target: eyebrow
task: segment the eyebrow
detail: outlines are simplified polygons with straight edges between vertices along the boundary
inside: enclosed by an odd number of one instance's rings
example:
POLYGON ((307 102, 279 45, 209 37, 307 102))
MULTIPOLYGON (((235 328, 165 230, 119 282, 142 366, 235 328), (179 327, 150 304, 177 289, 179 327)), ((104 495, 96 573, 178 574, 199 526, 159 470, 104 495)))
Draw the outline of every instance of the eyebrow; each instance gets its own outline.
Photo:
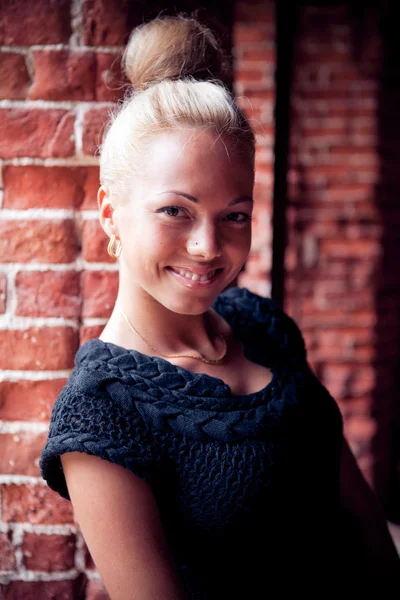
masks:
MULTIPOLYGON (((170 193, 183 197, 190 201, 198 204, 199 200, 193 196, 189 194, 175 190, 168 190, 170 191, 161 192, 159 195, 170 193)), ((253 199, 251 196, 245 195, 232 200, 229 204, 229 206, 234 205, 245 202, 249 202, 253 203, 253 199)))

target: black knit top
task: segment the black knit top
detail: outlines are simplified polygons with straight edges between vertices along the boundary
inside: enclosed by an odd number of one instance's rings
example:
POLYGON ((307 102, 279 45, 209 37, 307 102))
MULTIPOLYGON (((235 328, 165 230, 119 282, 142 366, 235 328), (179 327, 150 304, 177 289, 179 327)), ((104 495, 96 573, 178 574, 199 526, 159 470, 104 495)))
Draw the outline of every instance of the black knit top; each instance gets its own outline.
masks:
POLYGON ((122 466, 146 480, 154 492, 173 558, 190 599, 267 598, 270 590, 309 589, 317 571, 321 576, 334 572, 338 552, 339 462, 342 433, 342 420, 336 403, 308 368, 302 336, 295 324, 272 300, 260 297, 240 288, 231 288, 217 298, 213 306, 227 321, 243 344, 247 358, 272 369, 273 379, 262 391, 236 397, 222 380, 205 374, 192 373, 161 358, 153 357, 96 339, 86 342, 77 353, 74 371, 54 404, 48 439, 40 460, 41 474, 52 489, 69 500, 60 458, 61 453, 76 451, 92 454, 122 466))

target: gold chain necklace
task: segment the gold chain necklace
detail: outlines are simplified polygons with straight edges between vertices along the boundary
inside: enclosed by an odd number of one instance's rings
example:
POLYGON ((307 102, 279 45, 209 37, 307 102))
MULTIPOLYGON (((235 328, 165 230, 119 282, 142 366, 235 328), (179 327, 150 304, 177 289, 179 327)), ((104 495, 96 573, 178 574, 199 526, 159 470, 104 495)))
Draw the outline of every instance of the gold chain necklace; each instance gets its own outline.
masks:
POLYGON ((117 306, 117 308, 124 318, 128 325, 135 335, 139 337, 150 349, 161 356, 165 358, 189 358, 199 360, 205 363, 210 364, 219 364, 223 361, 227 354, 228 346, 226 340, 222 334, 218 334, 218 337, 223 341, 225 345, 225 349, 222 356, 218 358, 213 360, 207 359, 200 354, 198 355, 167 355, 162 353, 149 344, 139 333, 134 327, 124 312, 121 308, 117 306))

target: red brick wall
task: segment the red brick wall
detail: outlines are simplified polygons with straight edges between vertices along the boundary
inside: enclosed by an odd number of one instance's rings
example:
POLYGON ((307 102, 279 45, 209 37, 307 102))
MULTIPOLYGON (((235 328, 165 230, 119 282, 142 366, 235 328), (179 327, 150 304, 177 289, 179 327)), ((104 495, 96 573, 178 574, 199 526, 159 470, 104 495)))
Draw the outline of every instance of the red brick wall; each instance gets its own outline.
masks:
POLYGON ((117 283, 117 268, 106 252, 107 239, 97 222, 98 159, 95 154, 108 111, 125 91, 119 69, 120 51, 136 19, 127 3, 75 2, 52 0, 33 2, 16 1, 0 4, 0 152, 3 188, 0 207, 0 579, 2 598, 103 598, 101 586, 93 577, 96 573, 75 521, 71 505, 46 487, 40 477, 38 460, 46 438, 51 409, 57 394, 69 374, 78 345, 100 331, 114 301, 117 283))
POLYGON ((303 7, 300 12, 295 50, 292 108, 290 168, 289 241, 286 257, 287 308, 297 321, 305 334, 310 359, 317 373, 339 403, 344 418, 346 435, 366 477, 385 501, 388 492, 389 468, 397 387, 396 376, 400 335, 398 319, 400 294, 398 278, 395 274, 398 254, 398 183, 394 175, 398 151, 394 142, 398 133, 398 85, 395 75, 398 64, 388 65, 391 49, 381 27, 386 26, 379 10, 363 9, 356 14, 343 5, 339 7, 303 7))
POLYGON ((272 239, 271 219, 272 207, 274 123, 275 81, 275 3, 271 0, 237 1, 234 17, 233 34, 235 91, 239 105, 249 119, 257 137, 256 168, 256 180, 254 193, 255 207, 254 213, 252 250, 245 270, 239 278, 239 284, 267 297, 271 290, 270 273, 272 261, 271 249, 272 239))

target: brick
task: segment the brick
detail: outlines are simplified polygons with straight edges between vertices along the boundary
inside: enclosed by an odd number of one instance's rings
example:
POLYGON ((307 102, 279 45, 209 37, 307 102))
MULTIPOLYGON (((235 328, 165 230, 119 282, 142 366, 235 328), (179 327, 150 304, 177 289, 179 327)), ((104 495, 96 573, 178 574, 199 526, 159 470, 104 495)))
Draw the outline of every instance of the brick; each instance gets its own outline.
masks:
POLYGON ((324 366, 322 376, 325 383, 332 391, 333 395, 338 398, 353 398, 362 397, 373 392, 375 388, 377 377, 375 368, 369 365, 360 365, 356 368, 351 364, 345 365, 329 364, 324 366))
POLYGON ((139 4, 130 2, 129 0, 121 0, 117 3, 109 2, 102 0, 83 0, 83 38, 84 44, 91 46, 112 46, 125 45, 129 35, 134 27, 141 24, 143 17, 142 10, 139 4))
POLYGON ((24 539, 22 545, 23 564, 27 569, 46 572, 65 571, 74 568, 74 560, 76 545, 76 536, 72 534, 70 535, 39 535, 35 533, 25 532, 24 539))
POLYGON ((14 570, 16 569, 15 548, 11 541, 11 531, 9 534, 0 532, 0 571, 14 570))
POLYGON ((93 209, 97 207, 97 192, 99 185, 99 167, 64 167, 22 166, 4 165, 3 170, 4 196, 3 201, 3 207, 9 209, 50 208, 75 209, 80 207, 93 209))
POLYGON ((33 327, 25 331, 21 330, 0 330, 0 369, 23 370, 60 370, 72 368, 75 354, 78 348, 78 333, 70 327, 33 327))
POLYGON ((272 89, 251 90, 247 90, 246 93, 247 98, 252 102, 254 98, 254 100, 263 101, 261 102, 269 101, 273 102, 275 98, 275 91, 271 88, 272 89))
POLYGON ((78 252, 78 242, 73 220, 56 221, 52 220, 34 220, 28 221, 18 220, 0 221, 0 263, 29 263, 33 262, 42 263, 69 263, 75 260, 78 252))
POLYGON ((263 68, 266 69, 268 68, 268 64, 275 67, 276 55, 275 48, 272 46, 267 46, 254 49, 244 49, 241 58, 242 61, 249 61, 250 63, 254 62, 258 62, 262 63, 263 68))
POLYGON ((263 68, 258 70, 254 68, 255 69, 236 69, 236 81, 239 81, 244 87, 246 90, 246 85, 250 85, 252 83, 256 83, 260 84, 264 79, 265 76, 263 68))
POLYGON ((72 579, 53 581, 12 581, 5 585, 0 585, 1 596, 2 600, 69 600, 77 598, 83 598, 84 580, 84 576, 80 575, 77 579, 72 579))
POLYGON ((0 109, 0 158, 31 157, 47 158, 56 157, 71 157, 75 152, 74 129, 75 115, 64 110, 52 109, 32 109, 28 110, 18 109, 0 109))
POLYGON ((121 55, 111 53, 97 52, 96 57, 96 100, 104 102, 115 102, 122 99, 127 88, 131 85, 126 79, 123 74, 121 64, 121 55))
POLYGON ((47 100, 69 100, 90 101, 95 99, 96 67, 96 58, 93 52, 59 50, 37 50, 32 53, 34 70, 35 75, 32 86, 29 92, 29 98, 34 100, 38 99, 47 100))
POLYGON ((368 396, 357 398, 355 399, 350 397, 346 399, 343 399, 338 402, 343 418, 347 420, 348 419, 355 416, 360 417, 370 417, 373 404, 372 397, 368 396))
POLYGON ((326 256, 331 256, 335 258, 342 257, 340 258, 348 259, 353 258, 358 259, 361 257, 368 259, 378 258, 382 252, 381 244, 377 241, 371 240, 340 240, 324 239, 320 241, 320 254, 326 256))
POLYGON ((106 590, 101 580, 95 579, 88 579, 87 586, 85 592, 85 600, 111 600, 109 595, 106 590))
POLYGON ((51 412, 56 398, 66 381, 63 377, 58 379, 39 381, 20 380, 15 382, 7 381, 0 382, 0 419, 14 421, 39 421, 48 422, 51 416, 51 412))
POLYGON ((84 560, 85 568, 91 570, 96 570, 96 566, 94 562, 90 552, 84 540, 83 542, 83 546, 84 560))
POLYGON ((85 220, 82 225, 82 255, 83 259, 89 262, 98 262, 115 263, 115 259, 114 259, 108 255, 107 248, 109 241, 108 237, 102 228, 98 220, 85 220))
POLYGON ((97 196, 98 190, 100 186, 99 173, 99 167, 87 167, 87 174, 84 185, 83 190, 84 195, 81 207, 82 210, 92 210, 98 208, 97 200, 97 196))
POLYGON ((40 477, 39 462, 41 452, 46 442, 47 434, 34 434, 23 432, 16 434, 0 434, 0 442, 2 450, 0 456, 0 472, 3 474, 13 474, 40 477))
POLYGON ((7 522, 29 523, 35 525, 74 524, 74 514, 71 502, 61 497, 46 485, 39 485, 30 484, 26 485, 8 484, 1 485, 2 519, 7 522))
POLYGON ((5 52, 1 54, 0 67, 0 99, 20 100, 26 98, 28 89, 30 84, 30 79, 25 62, 25 57, 21 54, 17 54, 5 52))
POLYGON ((82 315, 85 318, 92 317, 107 318, 110 316, 116 300, 118 288, 118 272, 100 271, 87 271, 82 273, 82 279, 81 283, 83 300, 82 315))
POLYGON ((80 330, 80 345, 82 345, 87 341, 91 339, 98 338, 102 332, 104 328, 104 325, 97 325, 95 326, 82 326, 80 330))
POLYGON ((7 278, 5 274, 4 273, 0 273, 0 314, 1 314, 5 313, 6 309, 7 289, 7 278))
POLYGON ((271 33, 269 29, 264 26, 256 26, 253 24, 243 23, 235 20, 233 28, 233 39, 234 41, 233 46, 236 51, 241 49, 244 45, 252 44, 250 45, 261 43, 271 39, 271 33))
POLYGON ((82 146, 84 154, 93 155, 97 153, 100 145, 109 119, 110 109, 104 108, 96 108, 89 110, 85 113, 83 123, 82 146))
POLYGON ((68 43, 71 33, 70 0, 46 0, 46 2, 26 2, 26 0, 12 0, 0 3, 0 44, 7 45, 29 46, 35 44, 47 44, 68 43))
POLYGON ((79 273, 75 271, 43 271, 22 271, 17 273, 15 283, 17 295, 17 302, 16 315, 21 316, 44 317, 60 317, 74 319, 78 319, 80 312, 80 288, 79 273))
POLYGON ((355 442, 371 440, 375 434, 377 429, 377 422, 370 417, 366 416, 355 416, 350 418, 346 419, 344 426, 345 435, 351 439, 355 442))

